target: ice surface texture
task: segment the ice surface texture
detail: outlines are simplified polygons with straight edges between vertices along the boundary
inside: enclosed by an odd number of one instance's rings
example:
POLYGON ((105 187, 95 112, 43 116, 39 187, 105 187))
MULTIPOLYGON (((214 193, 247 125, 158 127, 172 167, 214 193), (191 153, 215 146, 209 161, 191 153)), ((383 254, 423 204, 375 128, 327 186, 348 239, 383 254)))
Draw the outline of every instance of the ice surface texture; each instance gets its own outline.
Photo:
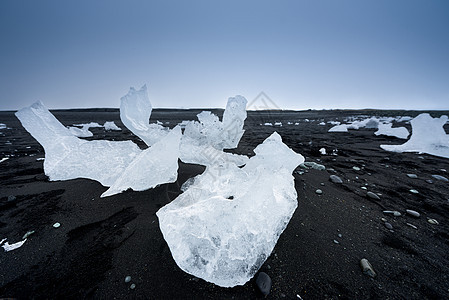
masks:
POLYGON ((112 186, 103 196, 118 193, 128 188, 134 188, 141 190, 152 188, 159 184, 176 181, 180 134, 180 128, 174 129, 172 134, 162 138, 159 143, 154 145, 155 149, 140 150, 138 146, 131 141, 110 141, 100 140, 88 141, 77 138, 52 115, 40 101, 29 107, 19 110, 16 114, 24 127, 45 149, 44 171, 50 180, 67 180, 77 178, 86 178, 98 181, 104 186, 112 186), (165 151, 160 153, 157 149, 165 151), (145 172, 143 168, 148 168, 145 172))
POLYGON ((297 197, 292 173, 296 166, 303 162, 304 158, 283 144, 280 136, 275 132, 254 150, 255 154, 242 169, 233 164, 213 165, 208 166, 205 172, 191 180, 184 193, 157 212, 162 233, 178 266, 186 272, 223 287, 231 287, 244 284, 251 279, 271 253, 280 235, 286 227, 297 206, 297 197))
POLYGON ((120 113, 120 117, 122 122, 128 129, 145 142, 149 147, 168 134, 169 130, 158 124, 150 124, 149 121, 152 110, 152 106, 148 97, 146 85, 145 85, 138 91, 131 87, 127 95, 126 95, 121 98, 120 113))
POLYGON ((427 112, 419 115, 410 121, 412 128, 412 134, 409 140, 405 143, 401 145, 380 145, 381 148, 388 151, 399 152, 411 152, 426 153, 437 156, 449 158, 449 135, 447 135, 443 127, 449 118, 444 115, 439 118, 432 118, 427 112))

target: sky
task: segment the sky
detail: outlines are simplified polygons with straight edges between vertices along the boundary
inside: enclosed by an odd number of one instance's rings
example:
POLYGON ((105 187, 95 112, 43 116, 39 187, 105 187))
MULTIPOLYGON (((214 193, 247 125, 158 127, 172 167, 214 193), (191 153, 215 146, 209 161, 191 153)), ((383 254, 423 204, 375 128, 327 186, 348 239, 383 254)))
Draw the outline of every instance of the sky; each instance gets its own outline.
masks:
POLYGON ((16 110, 40 100, 49 108, 120 107, 120 99, 132 87, 139 88, 146 83, 153 108, 225 107, 228 97, 243 95, 251 104, 258 101, 257 97, 262 91, 274 106, 284 109, 334 109, 338 108, 427 109, 449 110, 449 0, 366 0, 228 1, 198 0, 186 1, 124 1, 113 0, 41 1, 1 0, 0 5, 0 110, 16 110))

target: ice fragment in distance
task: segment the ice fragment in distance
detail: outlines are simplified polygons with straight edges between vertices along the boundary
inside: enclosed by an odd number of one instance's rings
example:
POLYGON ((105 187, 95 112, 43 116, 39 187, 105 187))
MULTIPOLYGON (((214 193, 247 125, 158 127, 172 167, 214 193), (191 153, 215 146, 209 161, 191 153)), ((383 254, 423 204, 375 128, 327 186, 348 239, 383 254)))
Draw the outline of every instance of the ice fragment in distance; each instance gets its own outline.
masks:
POLYGON ((388 151, 397 152, 411 152, 426 153, 437 156, 449 158, 449 135, 447 135, 443 127, 449 118, 444 115, 439 118, 432 118, 427 112, 419 115, 410 121, 412 128, 412 134, 409 140, 405 143, 401 145, 380 145, 381 148, 388 151))

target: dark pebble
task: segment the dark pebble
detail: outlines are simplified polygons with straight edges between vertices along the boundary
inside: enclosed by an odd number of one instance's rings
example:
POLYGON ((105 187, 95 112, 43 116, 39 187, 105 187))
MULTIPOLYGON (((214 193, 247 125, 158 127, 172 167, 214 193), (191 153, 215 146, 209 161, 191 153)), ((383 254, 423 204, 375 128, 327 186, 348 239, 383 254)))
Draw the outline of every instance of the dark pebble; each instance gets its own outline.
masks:
POLYGON ((7 200, 8 202, 16 200, 16 197, 13 195, 9 195, 7 200))
POLYGON ((342 184, 343 182, 341 178, 336 175, 330 175, 329 179, 330 179, 331 182, 338 184, 342 184))
POLYGON ((392 230, 393 228, 393 227, 390 223, 386 222, 384 224, 387 229, 392 230))
POLYGON ((260 272, 258 275, 256 280, 256 284, 260 291, 264 296, 267 296, 269 294, 271 287, 272 281, 270 277, 265 273, 264 272, 260 272))

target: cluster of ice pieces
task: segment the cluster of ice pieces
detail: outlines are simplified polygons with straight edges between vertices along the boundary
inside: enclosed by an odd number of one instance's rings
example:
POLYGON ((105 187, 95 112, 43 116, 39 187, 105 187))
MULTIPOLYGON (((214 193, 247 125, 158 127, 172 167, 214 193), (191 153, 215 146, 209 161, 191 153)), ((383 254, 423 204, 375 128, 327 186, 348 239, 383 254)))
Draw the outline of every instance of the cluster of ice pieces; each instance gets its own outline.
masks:
POLYGON ((365 128, 378 129, 375 133, 375 135, 381 135, 392 136, 403 139, 407 138, 409 134, 408 130, 404 127, 398 127, 392 128, 392 124, 391 122, 400 120, 403 121, 408 120, 408 117, 392 118, 394 117, 382 118, 370 117, 360 121, 356 120, 351 122, 347 124, 340 124, 340 121, 332 124, 336 125, 329 129, 328 132, 348 132, 348 129, 352 129, 356 130, 360 128, 365 128))
POLYGON ((410 121, 412 128, 412 134, 409 140, 405 143, 401 145, 381 145, 381 148, 388 151, 399 152, 411 152, 426 153, 437 156, 449 158, 449 136, 445 131, 443 127, 448 120, 448 116, 444 115, 439 118, 432 118, 427 112, 419 115, 410 121))
POLYGON ((103 129, 110 131, 108 130, 120 131, 121 129, 112 121, 108 121, 101 125, 96 122, 92 122, 84 124, 73 124, 75 125, 68 128, 73 135, 79 137, 92 137, 93 133, 88 129, 91 128, 105 128, 103 129))
MULTIPOLYGON (((222 120, 210 112, 203 112, 197 115, 198 121, 184 122, 172 129, 149 123, 152 108, 145 86, 140 90, 130 89, 129 93, 121 99, 120 114, 122 123, 149 146, 144 151, 131 141, 83 140, 73 135, 72 130, 65 127, 39 102, 16 113, 23 126, 45 149, 44 171, 50 180, 66 180, 80 177, 96 180, 109 188, 101 197, 117 194, 129 188, 138 191, 149 189, 161 184, 177 181, 178 157, 184 162, 206 165, 205 173, 187 181, 182 187, 183 193, 157 212, 161 230, 179 267, 189 273, 224 287, 242 285, 251 279, 271 253, 280 235, 286 227, 297 206, 297 197, 292 172, 305 159, 284 144, 276 131, 254 150, 256 155, 250 159, 246 156, 227 153, 222 150, 236 148, 244 132, 243 127, 246 116, 246 98, 239 96, 229 99, 222 120), (185 128, 182 135, 181 127, 185 128)), ((82 124, 86 131, 95 124, 82 124)))
POLYGON ((297 198, 292 171, 305 160, 301 155, 297 154, 285 145, 277 133, 274 133, 254 149, 256 155, 250 159, 242 169, 233 164, 208 166, 204 173, 196 177, 183 194, 157 212, 161 230, 179 267, 188 273, 224 287, 230 287, 246 283, 257 271, 271 253, 280 235, 286 227, 297 206, 297 198))

